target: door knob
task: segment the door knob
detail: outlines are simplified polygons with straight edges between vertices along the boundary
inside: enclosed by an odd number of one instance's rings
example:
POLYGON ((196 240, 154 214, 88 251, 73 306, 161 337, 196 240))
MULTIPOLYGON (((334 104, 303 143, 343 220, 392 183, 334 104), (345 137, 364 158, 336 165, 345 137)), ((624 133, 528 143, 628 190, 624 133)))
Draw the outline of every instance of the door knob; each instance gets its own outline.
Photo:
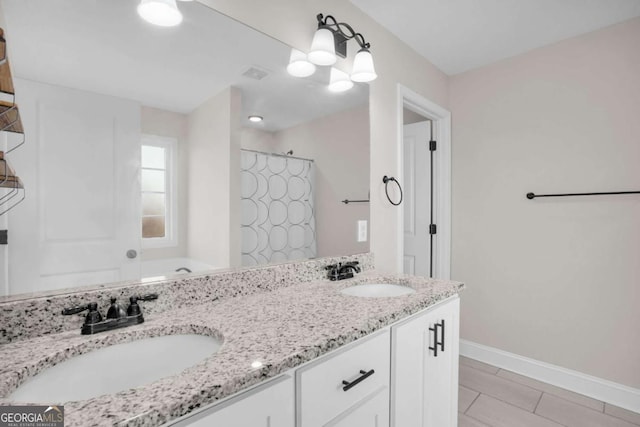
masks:
POLYGON ((131 249, 126 252, 126 254, 127 258, 131 259, 135 259, 137 256, 137 251, 132 249, 131 249))

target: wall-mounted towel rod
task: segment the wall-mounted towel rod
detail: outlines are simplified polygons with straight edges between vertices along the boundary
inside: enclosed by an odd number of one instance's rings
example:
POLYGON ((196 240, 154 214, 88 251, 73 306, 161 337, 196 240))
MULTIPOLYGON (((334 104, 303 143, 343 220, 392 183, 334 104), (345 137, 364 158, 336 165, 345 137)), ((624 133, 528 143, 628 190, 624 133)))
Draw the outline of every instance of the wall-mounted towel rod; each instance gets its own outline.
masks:
MULTIPOLYGON (((242 151, 254 153, 261 154, 274 157, 278 157, 290 159, 294 159, 307 161, 314 162, 314 160, 312 159, 305 158, 292 156, 287 153, 282 154, 276 153, 265 152, 256 150, 242 148, 242 149, 239 150, 242 151)), ((290 150, 291 154, 292 153, 294 152, 290 150)))
POLYGON ((354 203, 368 203, 371 201, 369 200, 352 200, 347 199, 340 201, 345 204, 354 203))
POLYGON ((583 193, 576 193, 554 194, 541 194, 527 193, 526 197, 531 200, 532 199, 542 197, 554 197, 577 196, 585 196, 608 195, 612 195, 635 194, 640 194, 640 191, 622 191, 620 192, 605 192, 583 193))

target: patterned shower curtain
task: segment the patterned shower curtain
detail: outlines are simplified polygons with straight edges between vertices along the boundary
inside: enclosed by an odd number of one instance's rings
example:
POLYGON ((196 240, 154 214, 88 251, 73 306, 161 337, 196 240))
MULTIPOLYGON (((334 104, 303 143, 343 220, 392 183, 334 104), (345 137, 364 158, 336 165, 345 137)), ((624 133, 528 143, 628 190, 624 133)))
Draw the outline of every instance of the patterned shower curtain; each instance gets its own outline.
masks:
POLYGON ((314 162, 309 160, 265 154, 246 150, 241 150, 241 182, 242 206, 241 210, 242 254, 242 265, 247 266, 291 260, 298 260, 316 257, 315 215, 313 198, 314 180, 314 162))

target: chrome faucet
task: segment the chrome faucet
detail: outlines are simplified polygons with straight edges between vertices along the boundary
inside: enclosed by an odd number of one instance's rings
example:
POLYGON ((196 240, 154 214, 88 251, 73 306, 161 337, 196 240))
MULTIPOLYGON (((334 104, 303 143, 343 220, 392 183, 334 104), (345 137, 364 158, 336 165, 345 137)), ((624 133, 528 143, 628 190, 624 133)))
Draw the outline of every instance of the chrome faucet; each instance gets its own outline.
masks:
POLYGON ((81 329, 81 334, 86 335, 115 329, 142 323, 144 322, 144 318, 137 302, 154 300, 158 298, 158 294, 150 294, 143 296, 134 296, 130 297, 130 304, 126 311, 120 305, 116 303, 116 298, 111 297, 111 305, 107 313, 107 317, 104 321, 100 313, 96 301, 83 305, 62 310, 62 315, 73 315, 88 310, 86 317, 81 329))

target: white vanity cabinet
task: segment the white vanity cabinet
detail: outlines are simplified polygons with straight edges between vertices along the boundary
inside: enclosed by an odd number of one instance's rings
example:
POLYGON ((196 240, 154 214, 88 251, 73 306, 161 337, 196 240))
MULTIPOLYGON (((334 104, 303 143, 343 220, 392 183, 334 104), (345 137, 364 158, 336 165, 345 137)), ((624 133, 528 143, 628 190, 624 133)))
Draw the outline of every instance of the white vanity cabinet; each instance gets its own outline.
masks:
POLYGON ((459 353, 459 298, 455 297, 437 305, 429 310, 420 313, 397 325, 392 326, 392 378, 391 421, 392 427, 455 427, 457 423, 458 359, 459 353))
POLYGON ((171 425, 197 427, 211 426, 232 427, 455 427, 457 422, 458 361, 459 348, 459 298, 454 296, 405 320, 356 341, 296 368, 277 378, 224 401, 181 418, 171 425))
POLYGON ((294 402, 294 378, 286 374, 270 381, 222 402, 183 417, 170 425, 176 427, 277 427, 295 427, 294 402))
POLYGON ((389 427, 390 346, 390 331, 385 329, 302 367, 296 371, 297 427, 327 427, 331 426, 358 427, 389 427))

